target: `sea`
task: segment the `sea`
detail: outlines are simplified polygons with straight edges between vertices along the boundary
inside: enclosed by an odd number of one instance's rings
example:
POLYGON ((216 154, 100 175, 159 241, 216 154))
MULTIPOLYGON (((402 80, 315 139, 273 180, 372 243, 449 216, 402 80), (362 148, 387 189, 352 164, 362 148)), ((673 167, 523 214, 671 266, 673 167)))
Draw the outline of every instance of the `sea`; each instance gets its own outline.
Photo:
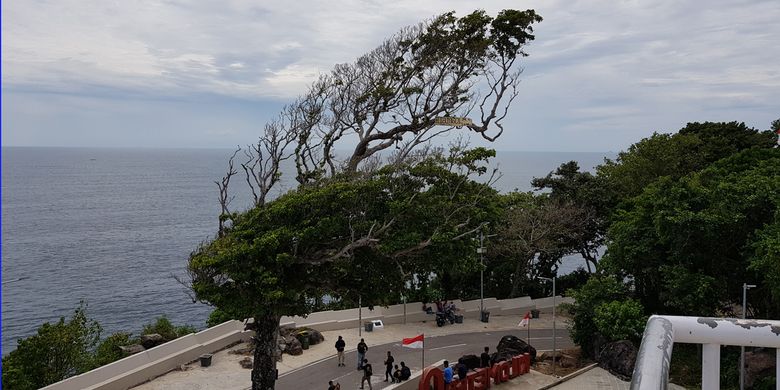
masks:
MULTIPOLYGON (((176 277, 183 277, 189 254, 203 241, 212 238, 216 232, 219 210, 217 181, 225 174, 231 149, 155 149, 2 147, 2 355, 15 349, 18 339, 32 336, 41 324, 69 317, 82 300, 87 306, 88 315, 102 324, 104 336, 121 330, 138 334, 144 325, 163 315, 176 324, 190 324, 202 330, 212 307, 194 301, 176 277)), ((562 163, 573 160, 589 171, 612 153, 524 152, 499 152, 493 162, 502 174, 496 185, 503 192, 515 190, 529 191, 531 178, 545 175, 562 163)), ((231 210, 245 210, 252 203, 247 186, 239 175, 232 180, 236 190, 231 210)), ((584 263, 574 255, 564 261, 560 273, 570 272, 584 263)), ((292 166, 284 169, 281 191, 294 185, 292 166)))

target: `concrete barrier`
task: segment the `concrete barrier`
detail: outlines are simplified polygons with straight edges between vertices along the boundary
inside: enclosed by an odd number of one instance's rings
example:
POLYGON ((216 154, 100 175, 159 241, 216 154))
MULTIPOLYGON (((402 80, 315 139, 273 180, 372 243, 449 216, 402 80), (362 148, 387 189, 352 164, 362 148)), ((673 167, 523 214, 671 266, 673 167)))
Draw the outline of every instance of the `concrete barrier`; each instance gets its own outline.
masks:
POLYGON ((229 321, 227 322, 194 334, 187 335, 172 341, 133 355, 85 373, 61 381, 43 388, 47 390, 71 390, 126 389, 155 378, 177 368, 181 365, 197 360, 200 355, 220 350, 233 343, 248 340, 252 333, 243 331, 244 325, 242 321, 229 321))

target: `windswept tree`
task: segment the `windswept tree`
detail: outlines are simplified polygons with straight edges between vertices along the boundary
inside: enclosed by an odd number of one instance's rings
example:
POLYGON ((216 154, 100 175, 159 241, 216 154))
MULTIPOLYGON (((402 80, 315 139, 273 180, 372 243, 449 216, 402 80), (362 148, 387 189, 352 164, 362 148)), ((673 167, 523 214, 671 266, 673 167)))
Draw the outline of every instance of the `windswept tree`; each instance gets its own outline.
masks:
POLYGON ((542 20, 534 11, 503 10, 494 18, 479 10, 460 18, 449 12, 419 25, 407 27, 352 64, 339 65, 313 83, 308 92, 282 110, 279 116, 265 126, 259 142, 231 158, 228 172, 219 184, 222 209, 218 237, 195 250, 188 264, 195 296, 235 318, 251 318, 256 332, 252 389, 273 389, 274 383, 276 340, 281 315, 308 315, 315 299, 327 293, 336 296, 360 294, 370 302, 383 303, 378 291, 401 288, 415 273, 430 272, 437 257, 423 255, 430 251, 458 253, 463 239, 479 228, 487 209, 484 201, 493 191, 487 184, 471 181, 470 176, 487 171, 479 162, 492 155, 488 150, 455 148, 450 155, 423 148, 434 138, 460 127, 493 142, 502 134, 509 107, 516 96, 525 44, 534 39, 532 24, 542 20), (229 183, 241 170, 252 191, 255 207, 245 212, 230 211, 229 183), (288 160, 295 163, 298 189, 270 201, 270 192, 279 186, 282 163, 288 160), (382 167, 380 151, 393 150, 388 166, 382 167), (450 126, 436 127, 438 118, 450 118, 450 126), (352 150, 351 154, 339 158, 335 148, 352 150))
POLYGON ((579 208, 577 226, 572 235, 572 253, 579 253, 584 260, 589 272, 598 271, 598 261, 599 251, 605 243, 605 237, 608 218, 608 209, 606 189, 597 177, 588 172, 581 172, 577 162, 571 161, 561 165, 554 171, 549 173, 546 177, 532 179, 532 185, 538 190, 549 190, 550 198, 574 208, 579 208))
POLYGON ((572 252, 581 240, 585 227, 581 221, 587 218, 587 211, 568 202, 562 202, 545 195, 536 196, 531 193, 518 193, 507 194, 504 198, 505 211, 497 231, 497 252, 515 267, 512 272, 510 297, 519 296, 524 283, 538 276, 551 276, 557 273, 557 269, 563 256, 572 252))

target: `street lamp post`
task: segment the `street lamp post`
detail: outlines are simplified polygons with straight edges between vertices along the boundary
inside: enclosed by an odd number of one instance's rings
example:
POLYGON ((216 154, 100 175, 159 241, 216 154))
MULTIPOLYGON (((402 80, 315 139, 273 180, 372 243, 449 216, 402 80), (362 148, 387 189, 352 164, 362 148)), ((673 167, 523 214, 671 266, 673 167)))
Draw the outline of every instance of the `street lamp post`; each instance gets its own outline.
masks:
MULTIPOLYGON (((755 288, 757 285, 751 285, 743 282, 743 290, 742 313, 742 319, 746 319, 747 294, 747 290, 751 288, 755 288)), ((740 390, 744 390, 744 368, 745 364, 744 359, 744 346, 741 346, 740 363, 740 377, 739 375, 740 383, 740 390)))
POLYGON ((484 233, 482 229, 480 229, 480 247, 478 248, 478 252, 480 255, 480 265, 481 263, 480 272, 480 319, 482 319, 484 315, 484 302, 483 304, 484 298, 484 233))
POLYGON ((555 300, 556 294, 556 275, 552 278, 538 277, 539 279, 547 281, 552 281, 553 291, 552 290, 553 304, 553 331, 552 335, 553 341, 553 352, 552 356, 553 356, 552 362, 553 366, 552 373, 555 377, 556 363, 556 321, 555 323, 556 317, 556 304, 555 300))
POLYGON ((484 243, 484 239, 487 238, 496 236, 496 234, 485 236, 484 233, 484 228, 488 223, 484 223, 484 227, 480 229, 479 248, 477 248, 477 252, 480 256, 480 317, 480 321, 485 322, 484 305, 484 255, 485 251, 484 243))

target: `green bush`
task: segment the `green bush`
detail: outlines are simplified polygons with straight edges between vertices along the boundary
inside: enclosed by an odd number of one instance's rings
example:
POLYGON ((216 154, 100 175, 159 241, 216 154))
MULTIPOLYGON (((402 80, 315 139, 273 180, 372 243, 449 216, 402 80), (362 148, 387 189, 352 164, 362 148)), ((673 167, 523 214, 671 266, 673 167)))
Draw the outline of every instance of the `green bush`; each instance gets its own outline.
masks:
POLYGON ((567 294, 575 299, 574 303, 568 306, 567 310, 571 315, 570 335, 573 341, 582 348, 586 355, 593 357, 596 353, 594 342, 597 342, 598 329, 594 320, 596 308, 604 303, 623 300, 627 298, 627 287, 614 277, 592 276, 580 289, 570 290, 567 294))
POLYGON ((169 341, 177 338, 176 330, 173 324, 165 316, 161 316, 153 323, 144 325, 140 335, 154 334, 158 334, 162 336, 164 340, 169 341))
POLYGON ((177 337, 181 337, 186 335, 189 334, 196 333, 197 329, 193 326, 189 325, 184 325, 182 326, 178 326, 175 328, 177 337))
POLYGON ((212 327, 233 319, 230 315, 219 309, 215 309, 210 313, 209 317, 206 322, 208 327, 212 327))
POLYGON ((18 341, 17 348, 2 359, 2 387, 8 389, 22 390, 29 389, 37 389, 89 370, 94 367, 92 351, 98 342, 102 329, 96 321, 89 319, 86 315, 86 304, 82 302, 68 322, 63 316, 55 324, 45 323, 39 328, 36 335, 18 341))
POLYGON ((132 339, 130 333, 122 332, 118 332, 109 336, 99 344, 95 351, 94 358, 94 366, 97 367, 116 361, 124 357, 123 353, 120 347, 133 344, 137 341, 132 339))
POLYGON ((196 329, 192 325, 175 326, 164 316, 158 318, 155 322, 144 326, 141 333, 142 335, 155 333, 161 335, 165 341, 170 341, 190 333, 195 333, 196 329))
POLYGON ((607 303, 603 303, 595 308, 595 315, 593 320, 599 333, 605 337, 606 341, 629 340, 638 345, 641 339, 647 319, 642 306, 639 302, 632 299, 622 301, 614 301, 607 303))

